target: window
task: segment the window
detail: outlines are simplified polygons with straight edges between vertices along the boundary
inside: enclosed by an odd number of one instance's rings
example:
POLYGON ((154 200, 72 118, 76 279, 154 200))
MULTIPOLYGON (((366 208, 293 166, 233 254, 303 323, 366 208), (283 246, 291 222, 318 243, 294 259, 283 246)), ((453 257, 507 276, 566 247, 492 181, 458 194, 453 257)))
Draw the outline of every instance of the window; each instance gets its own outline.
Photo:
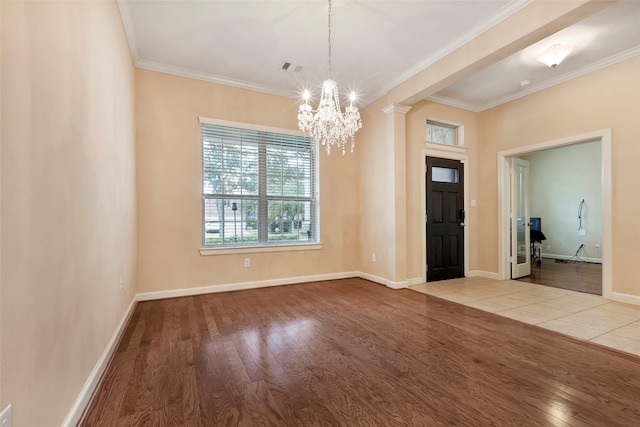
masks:
POLYGON ((317 242, 316 181, 317 159, 315 141, 290 131, 246 126, 241 124, 201 119, 203 174, 203 247, 238 246, 317 242))
POLYGON ((462 126, 457 124, 447 122, 431 120, 428 117, 427 122, 426 138, 428 142, 438 143, 448 145, 463 145, 462 142, 460 133, 462 126))
POLYGON ((449 168, 432 166, 432 182, 453 183, 459 183, 459 173, 458 169, 449 168))

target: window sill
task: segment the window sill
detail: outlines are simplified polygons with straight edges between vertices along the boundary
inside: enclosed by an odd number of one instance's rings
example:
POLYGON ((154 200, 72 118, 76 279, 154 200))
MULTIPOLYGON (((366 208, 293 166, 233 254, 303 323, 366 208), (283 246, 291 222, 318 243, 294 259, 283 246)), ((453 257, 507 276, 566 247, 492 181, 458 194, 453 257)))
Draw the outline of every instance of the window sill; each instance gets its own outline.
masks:
POLYGON ((466 152, 466 147, 462 146, 457 146, 438 143, 430 142, 425 142, 425 144, 426 148, 433 149, 449 151, 462 153, 466 152))
POLYGON ((322 243, 313 243, 309 244, 278 244, 258 246, 227 247, 215 248, 200 248, 199 251, 201 256, 209 256, 222 255, 246 253, 279 252, 292 251, 318 250, 322 249, 322 243))

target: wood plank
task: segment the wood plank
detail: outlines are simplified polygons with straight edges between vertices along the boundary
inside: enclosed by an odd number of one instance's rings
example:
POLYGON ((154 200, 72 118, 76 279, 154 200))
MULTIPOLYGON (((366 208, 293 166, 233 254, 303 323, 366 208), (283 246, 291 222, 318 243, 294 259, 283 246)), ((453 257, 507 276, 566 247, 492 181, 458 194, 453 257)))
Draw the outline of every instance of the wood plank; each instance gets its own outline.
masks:
POLYGON ((530 275, 516 279, 523 282, 539 284, 553 287, 598 295, 602 295, 602 264, 578 261, 568 261, 545 258, 539 264, 532 262, 530 275))
POLYGON ((187 426, 238 425, 355 426, 386 425, 437 426, 441 425, 618 426, 640 425, 640 358, 441 299, 408 290, 392 290, 361 279, 339 280, 138 303, 120 344, 81 425, 183 425, 187 426))

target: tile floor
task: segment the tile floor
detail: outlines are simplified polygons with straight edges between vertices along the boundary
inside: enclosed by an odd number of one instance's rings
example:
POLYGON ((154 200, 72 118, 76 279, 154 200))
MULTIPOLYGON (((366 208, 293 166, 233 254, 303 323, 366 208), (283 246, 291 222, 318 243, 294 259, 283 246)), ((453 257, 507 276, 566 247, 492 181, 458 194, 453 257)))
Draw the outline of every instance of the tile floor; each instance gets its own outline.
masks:
POLYGON ((501 281, 478 277, 427 283, 411 286, 410 289, 456 302, 578 338, 640 356, 640 306, 610 301, 600 296, 534 284, 515 281, 501 281))

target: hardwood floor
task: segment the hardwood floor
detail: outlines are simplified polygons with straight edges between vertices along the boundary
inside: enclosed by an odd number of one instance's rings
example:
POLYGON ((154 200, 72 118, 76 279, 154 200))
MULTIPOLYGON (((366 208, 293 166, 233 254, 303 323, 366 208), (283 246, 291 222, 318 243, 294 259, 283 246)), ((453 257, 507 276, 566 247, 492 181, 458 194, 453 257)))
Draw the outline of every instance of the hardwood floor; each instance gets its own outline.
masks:
POLYGON ((598 295, 602 295, 602 264, 575 261, 561 262, 557 262, 552 259, 543 259, 540 265, 532 261, 531 270, 531 275, 516 279, 524 282, 540 284, 553 287, 594 294, 598 295))
POLYGON ((438 426, 442 425, 611 426, 640 425, 640 359, 510 319, 409 290, 394 290, 360 279, 340 280, 145 302, 139 303, 81 425, 88 426, 212 426, 225 425, 310 426, 438 426))

